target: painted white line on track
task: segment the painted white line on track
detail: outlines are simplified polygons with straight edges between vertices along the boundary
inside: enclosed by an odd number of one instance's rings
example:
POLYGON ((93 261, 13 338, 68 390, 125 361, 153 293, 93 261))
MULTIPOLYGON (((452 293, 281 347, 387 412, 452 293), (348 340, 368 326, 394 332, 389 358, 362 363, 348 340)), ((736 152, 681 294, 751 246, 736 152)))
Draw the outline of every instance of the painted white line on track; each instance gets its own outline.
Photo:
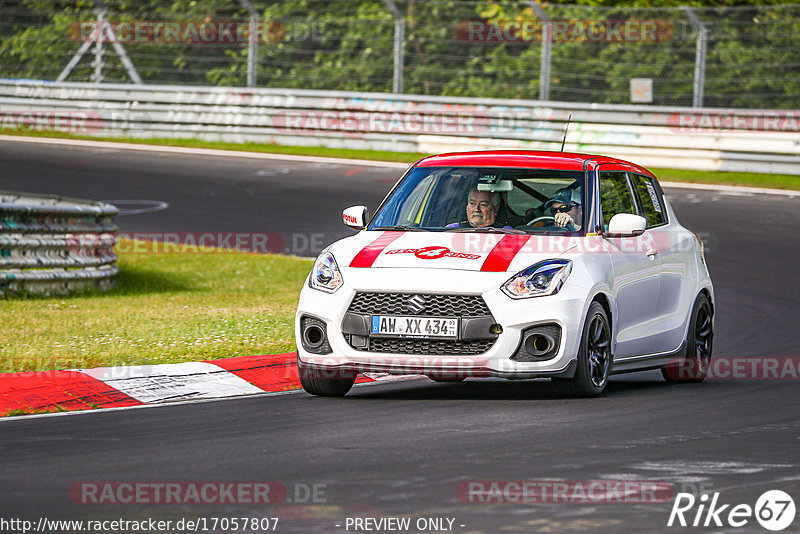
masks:
MULTIPOLYGON (((252 394, 226 397, 195 399, 190 399, 132 406, 104 408, 59 412, 52 412, 37 414, 4 417, 0 417, 0 424, 37 418, 56 417, 63 417, 95 414, 118 411, 153 408, 168 407, 195 404, 248 399, 278 396, 302 393, 307 395, 301 387, 300 389, 274 392, 264 392, 252 394)), ((358 388, 390 382, 398 382, 416 380, 421 380, 424 376, 410 375, 399 375, 395 376, 382 377, 370 382, 355 383, 353 388, 358 388)))
POLYGON ((186 362, 175 364, 163 364, 148 366, 129 366, 109 367, 81 370, 86 374, 141 402, 154 403, 180 399, 205 398, 222 398, 262 393, 263 390, 217 365, 205 362, 186 362))
POLYGON ((266 392, 242 396, 227 397, 223 398, 199 399, 195 399, 130 406, 104 408, 59 412, 50 412, 46 413, 25 415, 4 417, 0 417, 0 425, 4 423, 35 418, 56 417, 63 417, 94 414, 119 411, 152 408, 166 407, 193 404, 216 402, 231 400, 236 400, 292 394, 305 392, 301 389, 276 392, 266 392))
MULTIPOLYGON (((0 135, 0 141, 10 141, 84 147, 147 151, 169 153, 257 159, 354 165, 405 169, 409 167, 409 163, 314 156, 307 156, 210 149, 205 149, 117 142, 81 140, 0 135)), ((659 181, 663 187, 764 194, 783 195, 791 198, 800 197, 800 191, 763 188, 744 186, 737 186, 680 182, 659 181)))

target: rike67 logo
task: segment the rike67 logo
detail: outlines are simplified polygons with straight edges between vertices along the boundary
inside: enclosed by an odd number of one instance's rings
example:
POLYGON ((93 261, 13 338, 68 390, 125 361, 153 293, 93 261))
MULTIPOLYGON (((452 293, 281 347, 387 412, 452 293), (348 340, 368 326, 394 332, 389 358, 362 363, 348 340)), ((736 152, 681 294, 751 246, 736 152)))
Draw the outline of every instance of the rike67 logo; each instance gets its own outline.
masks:
POLYGON ((793 523, 796 513, 795 503, 790 495, 780 490, 769 490, 762 494, 757 500, 754 507, 747 504, 723 504, 719 503, 720 493, 716 492, 710 497, 705 493, 696 498, 692 493, 677 493, 667 524, 668 527, 677 526, 688 527, 720 527, 727 526, 735 528, 740 528, 746 526, 754 519, 764 528, 772 531, 780 531, 785 529, 793 523))

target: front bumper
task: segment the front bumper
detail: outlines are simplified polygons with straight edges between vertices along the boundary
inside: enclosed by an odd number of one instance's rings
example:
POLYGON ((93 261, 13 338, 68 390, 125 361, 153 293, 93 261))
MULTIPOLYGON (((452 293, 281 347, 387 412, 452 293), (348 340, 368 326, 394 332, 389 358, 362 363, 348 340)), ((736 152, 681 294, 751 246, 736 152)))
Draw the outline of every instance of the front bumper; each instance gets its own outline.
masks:
POLYGON ((301 293, 295 323, 295 334, 298 341, 298 357, 305 366, 330 371, 384 372, 394 374, 420 374, 436 376, 450 376, 499 377, 513 379, 573 376, 585 311, 588 306, 586 290, 567 282, 556 295, 517 300, 509 298, 498 287, 509 278, 508 273, 488 273, 434 269, 385 269, 348 269, 343 272, 344 285, 334 294, 323 293, 305 286, 301 293), (434 294, 481 295, 497 324, 502 325, 502 331, 488 350, 478 355, 382 353, 354 349, 348 342, 341 329, 351 302, 357 291, 434 294), (523 331, 531 326, 557 324, 561 330, 559 345, 553 357, 543 361, 517 361, 510 359, 520 347, 523 331), (302 316, 313 316, 325 323, 330 352, 326 354, 313 354, 302 347, 300 320, 302 316))

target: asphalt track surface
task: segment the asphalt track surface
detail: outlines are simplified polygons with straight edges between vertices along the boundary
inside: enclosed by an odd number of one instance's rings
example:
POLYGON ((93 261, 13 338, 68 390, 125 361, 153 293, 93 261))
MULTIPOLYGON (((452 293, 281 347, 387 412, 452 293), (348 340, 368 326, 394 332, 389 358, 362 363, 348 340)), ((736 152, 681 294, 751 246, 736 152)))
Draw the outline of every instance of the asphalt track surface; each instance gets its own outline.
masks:
MULTIPOLYGON (((454 532, 766 532, 752 517, 744 528, 666 528, 673 500, 657 503, 613 503, 487 504, 462 502, 456 490, 464 481, 587 480, 644 480, 670 483, 676 491, 720 493, 719 503, 752 505, 765 490, 783 489, 800 505, 800 380, 711 380, 699 385, 668 385, 656 371, 613 377, 604 398, 583 400, 558 398, 547 381, 470 381, 460 384, 437 384, 424 380, 358 386, 344 399, 313 398, 301 392, 222 401, 0 422, 0 517, 67 519, 281 516, 278 532, 343 532, 347 516, 454 517, 454 532), (67 495, 71 484, 84 481, 170 482, 203 481, 274 481, 286 485, 291 501, 278 505, 93 506, 72 503, 67 495), (309 504, 292 495, 296 485, 324 484, 324 496, 309 504)), ((97 199, 144 199, 169 203, 168 209, 117 218, 123 232, 223 231, 322 234, 327 242, 350 233, 340 223, 341 208, 362 203, 374 208, 401 171, 371 167, 160 154, 0 142, 0 189, 62 194, 97 199)), ((717 295, 715 358, 800 357, 800 280, 797 269, 800 246, 800 199, 768 195, 750 195, 679 189, 666 190, 682 223, 703 235, 717 295)), ((784 532, 800 531, 800 519, 784 532)))

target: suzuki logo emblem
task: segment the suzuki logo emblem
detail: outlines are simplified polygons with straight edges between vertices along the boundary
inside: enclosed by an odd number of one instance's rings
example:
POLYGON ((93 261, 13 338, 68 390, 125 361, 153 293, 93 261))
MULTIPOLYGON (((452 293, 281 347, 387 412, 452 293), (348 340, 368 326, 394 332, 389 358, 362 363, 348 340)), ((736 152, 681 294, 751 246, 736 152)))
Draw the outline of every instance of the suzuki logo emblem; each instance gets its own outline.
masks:
POLYGON ((408 299, 406 306, 408 310, 412 313, 418 314, 423 312, 426 308, 426 302, 423 296, 419 295, 414 295, 408 299))

